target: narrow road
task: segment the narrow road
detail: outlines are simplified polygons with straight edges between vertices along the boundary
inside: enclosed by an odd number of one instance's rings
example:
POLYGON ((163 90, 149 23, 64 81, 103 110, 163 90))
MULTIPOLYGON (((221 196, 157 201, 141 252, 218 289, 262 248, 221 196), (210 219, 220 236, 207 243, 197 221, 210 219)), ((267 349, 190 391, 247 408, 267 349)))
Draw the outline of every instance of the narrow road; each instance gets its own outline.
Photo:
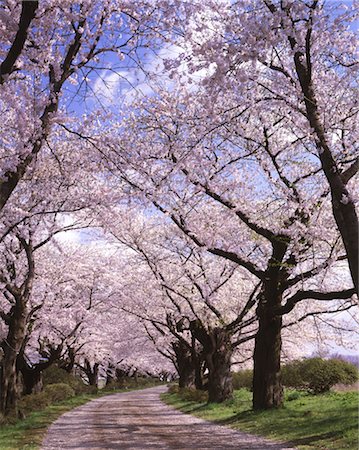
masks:
POLYGON ((180 450, 206 450, 210 449, 223 450, 231 449, 244 450, 287 450, 292 449, 285 445, 271 442, 262 438, 233 430, 226 427, 213 424, 190 415, 184 414, 163 403, 160 399, 160 394, 166 391, 166 387, 162 386, 143 390, 110 395, 94 400, 63 415, 51 425, 43 443, 42 450, 83 449, 99 449, 144 450, 148 449, 165 450, 175 449, 180 450))

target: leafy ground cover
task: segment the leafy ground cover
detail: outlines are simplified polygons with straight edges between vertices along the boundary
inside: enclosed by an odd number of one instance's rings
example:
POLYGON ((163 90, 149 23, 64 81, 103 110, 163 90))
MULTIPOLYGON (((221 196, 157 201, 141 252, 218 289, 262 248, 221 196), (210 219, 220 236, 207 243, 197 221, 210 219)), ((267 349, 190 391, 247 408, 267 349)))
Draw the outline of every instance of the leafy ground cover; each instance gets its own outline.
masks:
POLYGON ((234 399, 221 404, 208 404, 203 401, 193 400, 188 393, 173 392, 162 394, 162 399, 167 403, 187 413, 241 430, 291 444, 302 450, 327 450, 331 449, 342 450, 347 449, 358 450, 358 392, 330 392, 318 395, 312 395, 305 392, 287 390, 285 407, 276 410, 255 412, 251 410, 251 394, 246 388, 234 391, 234 399))

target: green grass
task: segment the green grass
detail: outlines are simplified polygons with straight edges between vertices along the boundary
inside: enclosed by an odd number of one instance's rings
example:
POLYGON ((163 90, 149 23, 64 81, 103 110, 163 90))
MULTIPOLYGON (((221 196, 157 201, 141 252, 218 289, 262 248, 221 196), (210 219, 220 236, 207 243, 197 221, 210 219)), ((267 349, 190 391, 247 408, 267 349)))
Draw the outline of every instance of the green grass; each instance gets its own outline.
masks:
POLYGON ((327 450, 331 449, 342 450, 347 449, 358 450, 358 392, 342 392, 338 393, 332 392, 315 396, 303 392, 294 394, 288 391, 287 398, 295 398, 285 403, 285 407, 275 410, 255 412, 251 410, 251 393, 244 389, 235 391, 234 400, 219 404, 209 404, 183 400, 178 393, 167 393, 162 395, 162 399, 167 403, 183 411, 205 419, 230 426, 239 430, 268 437, 297 447, 302 450, 327 450))
MULTIPOLYGON (((17 450, 30 449, 34 450, 40 448, 43 439, 49 426, 60 416, 64 413, 74 408, 89 402, 90 400, 115 393, 126 392, 133 390, 142 389, 150 386, 150 384, 145 386, 131 387, 131 389, 121 389, 100 391, 96 394, 85 394, 76 396, 64 401, 48 406, 43 410, 30 413, 25 419, 16 421, 16 423, 7 425, 0 425, 0 450, 17 450)), ((154 382, 153 386, 159 384, 154 382)))
POLYGON ((7 450, 30 449, 36 449, 40 446, 48 426, 62 414, 99 396, 95 394, 86 394, 84 395, 76 396, 64 401, 47 407, 44 410, 30 413, 26 419, 17 421, 15 424, 5 425, 0 427, 0 450, 7 450))

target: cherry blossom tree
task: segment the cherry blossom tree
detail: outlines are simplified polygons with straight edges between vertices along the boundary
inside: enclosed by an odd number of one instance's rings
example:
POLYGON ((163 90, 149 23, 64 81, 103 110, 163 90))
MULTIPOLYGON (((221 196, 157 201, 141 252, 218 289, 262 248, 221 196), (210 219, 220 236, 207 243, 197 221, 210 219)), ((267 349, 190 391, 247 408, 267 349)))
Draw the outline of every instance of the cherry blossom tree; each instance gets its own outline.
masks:
MULTIPOLYGON (((149 293, 141 291, 128 294, 130 301, 126 308, 149 323, 162 340, 167 338, 168 356, 172 355, 179 373, 181 386, 194 384, 199 389, 202 385, 203 362, 209 370, 208 386, 210 401, 220 402, 232 396, 231 361, 234 349, 254 337, 256 318, 252 309, 254 305, 253 299, 256 288, 251 279, 232 263, 224 261, 220 264, 209 255, 198 251, 191 241, 181 239, 175 227, 163 221, 153 221, 134 216, 130 210, 126 210, 125 217, 121 216, 121 225, 116 225, 113 215, 107 228, 118 242, 131 249, 134 254, 135 263, 140 269, 138 275, 142 279, 130 282, 130 289, 139 290, 139 286, 145 285, 147 290, 152 285, 149 293), (132 296, 140 297, 145 305, 137 305, 132 296), (143 279, 147 276, 149 280, 143 279)), ((166 352, 166 347, 162 345, 162 349, 157 339, 157 346, 161 352, 166 352)), ((135 277, 132 269, 131 280, 135 277)), ((153 340, 157 338, 150 334, 153 340)))
POLYGON ((119 308, 117 297, 122 290, 123 270, 126 262, 119 264, 114 257, 114 249, 94 242, 74 245, 74 242, 45 248, 39 262, 38 275, 30 305, 37 312, 25 350, 33 368, 42 367, 42 362, 54 362, 54 352, 57 356, 57 364, 67 370, 73 370, 83 375, 87 383, 96 386, 100 378, 110 365, 115 370, 121 368, 128 367, 141 373, 151 370, 150 361, 152 355, 154 369, 156 360, 159 368, 162 364, 149 344, 141 325, 137 319, 119 308), (48 355, 44 361, 44 353, 48 355))
POLYGON ((120 74, 127 66, 129 61, 138 61, 137 52, 141 46, 145 47, 148 41, 156 39, 156 16, 151 5, 144 2, 134 3, 126 0, 67 2, 57 0, 13 2, 9 0, 4 3, 1 10, 0 26, 3 33, 3 39, 0 45, 1 70, 0 75, 0 106, 3 119, 1 126, 1 156, 2 160, 0 190, 0 209, 2 209, 31 165, 35 165, 37 156, 51 135, 59 143, 64 140, 71 128, 71 123, 86 112, 80 109, 89 97, 94 98, 90 78, 108 70, 120 74))
MULTIPOLYGON (((37 254, 41 248, 48 244, 58 233, 88 226, 85 210, 88 206, 90 197, 86 192, 93 184, 94 178, 87 177, 88 183, 83 183, 81 191, 76 180, 80 173, 75 153, 69 155, 65 152, 71 148, 67 148, 54 159, 49 149, 40 155, 36 165, 21 182, 2 211, 0 246, 1 258, 1 286, 2 352, 1 408, 7 415, 16 405, 16 364, 19 354, 24 355, 24 347, 26 340, 27 329, 32 326, 32 316, 38 306, 28 307, 36 275, 37 254), (62 171, 65 161, 67 166, 67 174, 62 171), (71 213, 77 213, 76 218, 69 219, 71 213), (68 217, 67 224, 64 218, 64 214, 68 217)), ((26 370, 25 364, 20 364, 20 358, 18 363, 26 370)))
MULTIPOLYGON (((210 111, 214 100, 226 93, 226 108, 232 107, 233 116, 241 110, 257 111, 257 115, 270 114, 272 123, 281 122, 289 134, 292 145, 299 145, 312 160, 312 173, 322 169, 330 191, 333 214, 346 251, 353 282, 358 292, 358 223, 355 201, 356 193, 352 179, 358 172, 359 164, 356 152, 357 131, 356 127, 357 104, 355 95, 357 63, 355 56, 356 35, 351 25, 357 18, 354 2, 343 5, 338 2, 327 2, 316 0, 305 2, 259 0, 242 2, 241 5, 228 2, 208 2, 205 7, 181 8, 180 39, 176 40, 183 48, 177 60, 168 60, 167 68, 180 67, 178 78, 188 82, 189 71, 194 81, 197 72, 207 70, 203 80, 207 93, 203 100, 210 111), (185 63, 187 71, 182 70, 185 63)), ((301 176, 308 176, 308 172, 303 170, 301 176)))
POLYGON ((70 371, 76 365, 93 385, 108 370, 150 370, 150 359, 155 360, 158 372, 166 360, 173 360, 184 382, 200 386, 204 363, 209 371, 210 400, 221 401, 231 396, 230 370, 234 348, 244 346, 254 337, 254 409, 277 407, 283 403, 280 369, 282 347, 290 337, 290 328, 320 321, 327 331, 336 322, 324 319, 349 310, 356 304, 358 269, 358 222, 355 207, 358 160, 355 152, 356 112, 352 22, 354 18, 353 8, 334 7, 324 2, 249 0, 240 3, 224 2, 142 2, 115 1, 74 3, 51 0, 42 2, 5 2, 0 17, 5 42, 0 44, 0 85, 2 174, 0 178, 1 331, 3 358, 1 409, 7 413, 16 403, 16 363, 26 379, 28 392, 44 366, 60 358, 70 371), (134 96, 120 111, 103 104, 104 113, 97 118, 98 111, 82 115, 83 102, 91 97, 91 76, 110 70, 122 77, 130 73, 126 64, 144 63, 148 51, 161 50, 163 56, 171 45, 175 56, 164 61, 165 76, 142 69, 151 83, 148 98, 134 96), (54 239, 61 231, 90 225, 103 228, 110 242, 98 231, 91 234, 110 255, 97 248, 93 253, 81 250, 78 261, 54 239), (63 270, 55 260, 68 262, 63 270), (155 346, 161 351, 154 357, 155 346))
POLYGON ((121 163, 118 178, 127 182, 131 189, 168 216, 195 243, 211 253, 235 262, 257 277, 262 286, 258 300, 259 330, 257 334, 255 353, 254 408, 278 406, 283 402, 280 383, 280 359, 282 316, 304 299, 328 300, 351 299, 356 289, 349 283, 325 286, 319 282, 319 272, 333 270, 337 260, 347 259, 354 286, 357 279, 357 221, 354 203, 355 188, 352 180, 358 168, 353 146, 355 126, 353 97, 344 94, 352 91, 354 65, 352 60, 350 30, 344 28, 352 19, 352 12, 339 15, 313 2, 309 7, 305 2, 272 4, 258 1, 239 6, 228 3, 210 4, 208 8, 181 8, 180 15, 184 40, 178 39, 185 49, 176 60, 167 63, 177 84, 147 101, 139 102, 130 119, 119 126, 120 144, 112 143, 107 150, 115 172, 121 163), (207 69, 202 84, 187 88, 198 72, 207 69), (344 245, 345 255, 341 251, 338 235, 333 231, 333 216, 344 245), (328 205, 328 180, 331 199, 332 217, 328 205), (323 33, 326 37, 326 48, 322 51, 323 33), (327 92, 335 92, 339 94, 329 98, 327 92), (342 145, 329 145, 329 139, 342 145), (222 224, 227 221, 230 225, 224 229, 222 224))
POLYGON ((322 173, 317 171, 311 177, 313 162, 307 157, 302 166, 306 171, 304 175, 297 170, 299 155, 304 154, 301 146, 290 146, 292 153, 284 158, 283 147, 288 148, 289 135, 283 127, 282 120, 272 123, 272 116, 253 117, 243 105, 223 111, 225 96, 212 107, 212 114, 208 117, 208 109, 203 110, 201 102, 193 103, 193 92, 180 88, 173 92, 163 93, 159 99, 154 98, 139 103, 139 108, 128 121, 122 122, 119 130, 121 154, 110 148, 109 156, 117 167, 121 164, 119 175, 144 201, 149 201, 161 212, 168 215, 178 228, 198 246, 217 256, 234 262, 257 278, 262 287, 257 298, 259 323, 254 356, 255 362, 255 387, 254 404, 257 408, 276 406, 282 404, 282 389, 280 383, 280 360, 282 315, 292 310, 298 300, 313 299, 323 300, 350 299, 354 292, 349 283, 344 289, 334 286, 323 292, 323 287, 315 276, 322 270, 327 270, 336 260, 346 258, 341 252, 337 234, 333 230, 322 173), (327 234, 319 231, 321 225, 327 234), (257 176, 257 184, 253 179, 253 174, 257 176), (151 150, 146 144, 151 141, 151 150), (318 187, 313 193, 313 185, 318 187))

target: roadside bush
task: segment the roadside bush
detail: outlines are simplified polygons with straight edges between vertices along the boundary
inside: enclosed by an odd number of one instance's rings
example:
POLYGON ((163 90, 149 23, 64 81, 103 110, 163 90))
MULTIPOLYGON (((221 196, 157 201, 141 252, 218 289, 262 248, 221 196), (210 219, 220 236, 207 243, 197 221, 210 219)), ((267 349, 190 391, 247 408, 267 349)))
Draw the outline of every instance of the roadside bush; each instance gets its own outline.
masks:
POLYGON ((75 392, 70 386, 64 383, 58 383, 51 385, 47 385, 43 392, 26 395, 20 398, 18 406, 19 412, 20 417, 26 417, 27 414, 33 411, 37 411, 45 409, 48 406, 54 403, 62 401, 74 396, 75 392))
POLYGON ((240 370, 242 371, 232 373, 233 383, 233 387, 236 391, 237 390, 241 388, 245 388, 249 390, 252 390, 253 375, 253 370, 249 369, 245 369, 247 370, 240 370))
POLYGON ((303 371, 303 380, 307 383, 308 387, 314 394, 318 394, 324 392, 329 391, 332 386, 340 381, 341 377, 341 373, 340 369, 337 364, 332 364, 332 362, 324 360, 320 358, 314 358, 303 361, 302 367, 303 371))
POLYGON ((60 368, 55 365, 52 365, 43 371, 43 385, 45 386, 50 384, 54 384, 61 383, 70 384, 70 382, 72 382, 75 377, 71 374, 60 368))
POLYGON ((19 400, 18 408, 21 416, 24 417, 29 413, 33 411, 36 411, 44 409, 51 404, 51 397, 44 392, 26 395, 19 400))
POLYGON ((50 399, 51 403, 59 402, 65 400, 74 396, 75 392, 73 388, 67 384, 63 383, 58 383, 54 384, 51 384, 46 386, 44 390, 45 395, 50 399))
POLYGON ((291 401, 299 399, 303 393, 296 391, 291 391, 293 392, 288 392, 286 395, 286 399, 287 401, 291 401))
POLYGON ((358 368, 353 364, 346 361, 344 361, 340 359, 332 359, 331 358, 332 364, 337 365, 338 368, 341 372, 341 378, 339 382, 346 385, 350 385, 358 381, 359 377, 359 375, 358 368))
POLYGON ((142 388, 151 387, 162 383, 158 379, 150 377, 125 377, 125 376, 117 380, 111 382, 104 387, 105 390, 127 389, 142 388))
POLYGON ((90 386, 85 384, 80 377, 71 374, 60 368, 54 365, 46 369, 43 373, 43 382, 44 386, 62 383, 68 385, 74 390, 76 395, 85 394, 93 394, 97 392, 97 388, 94 386, 90 386))
POLYGON ((208 401, 208 392, 206 391, 187 388, 181 388, 183 389, 179 389, 179 394, 181 398, 187 401, 189 401, 203 403, 208 401))
POLYGON ((282 379, 284 386, 299 389, 307 389, 315 394, 326 392, 337 383, 341 383, 346 385, 354 383, 358 380, 358 369, 353 365, 347 362, 337 359, 331 359, 327 360, 320 358, 311 358, 301 361, 295 361, 284 366, 282 372, 282 379))
POLYGON ((168 393, 173 394, 178 394, 179 392, 179 386, 174 384, 168 387, 168 393))
POLYGON ((282 382, 285 387, 297 389, 305 389, 306 387, 302 372, 301 366, 303 362, 301 361, 294 361, 284 365, 281 370, 282 382))

